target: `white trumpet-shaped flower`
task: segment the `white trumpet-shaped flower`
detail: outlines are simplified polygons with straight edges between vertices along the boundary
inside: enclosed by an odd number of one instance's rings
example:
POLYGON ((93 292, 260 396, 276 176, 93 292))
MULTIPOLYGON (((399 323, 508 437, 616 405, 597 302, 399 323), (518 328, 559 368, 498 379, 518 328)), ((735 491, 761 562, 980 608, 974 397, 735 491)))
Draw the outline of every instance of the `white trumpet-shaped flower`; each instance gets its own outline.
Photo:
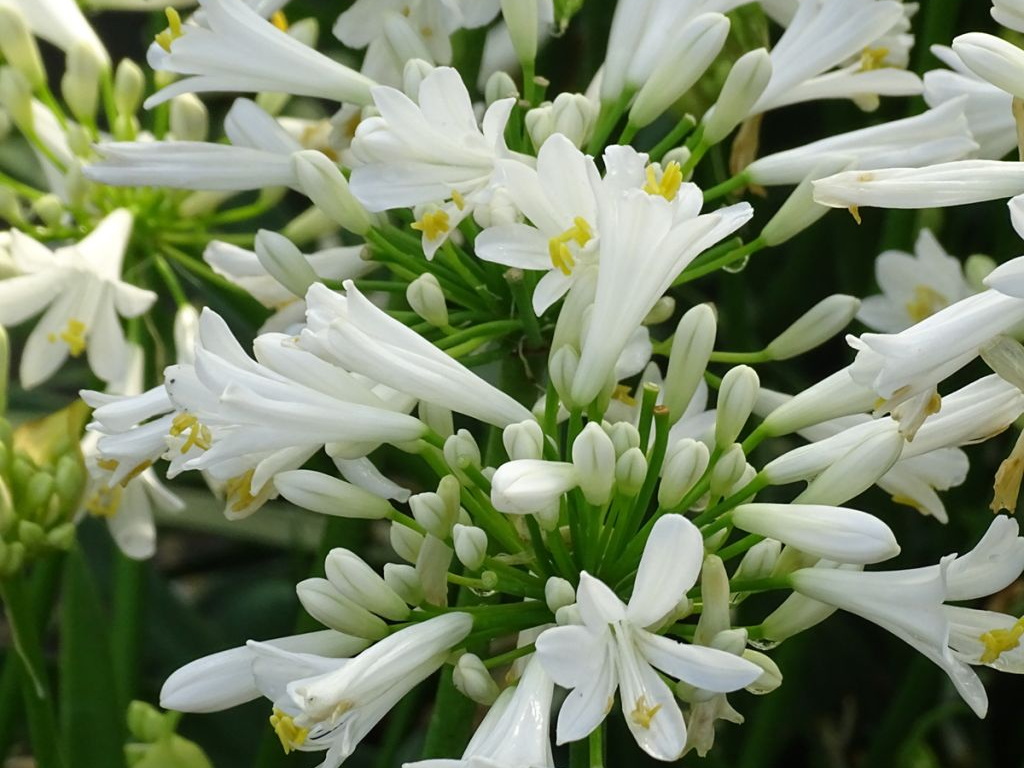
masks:
POLYGON ((726 651, 678 642, 648 631, 674 610, 697 579, 703 560, 703 539, 695 526, 682 516, 666 515, 655 524, 645 547, 629 604, 624 604, 606 584, 584 572, 577 592, 577 606, 583 624, 546 629, 537 640, 537 658, 556 683, 571 690, 557 718, 557 740, 560 744, 584 738, 604 720, 618 689, 626 723, 640 747, 655 758, 671 761, 679 758, 686 745, 686 727, 674 694, 655 669, 700 689, 717 692, 733 691, 750 684, 761 674, 759 667, 726 651))
POLYGON ((946 605, 945 611, 950 624, 950 646, 956 655, 968 664, 989 666, 999 671, 1019 674, 1024 673, 1024 647, 1020 642, 1024 634, 1024 619, 993 611, 946 605))
POLYGON ((156 300, 156 294, 121 280, 121 270, 132 229, 133 219, 129 211, 120 208, 104 218, 93 231, 79 242, 53 251, 18 231, 12 231, 10 255, 21 274, 0 282, 0 325, 15 325, 47 309, 29 336, 20 364, 20 378, 24 388, 34 387, 52 376, 64 363, 69 355, 77 357, 85 352, 93 372, 104 381, 113 381, 125 374, 128 348, 118 317, 133 318, 148 310, 156 300))
POLYGON ((155 69, 186 75, 147 99, 144 106, 150 108, 184 93, 225 91, 230 92, 282 92, 365 105, 370 103, 370 88, 375 85, 372 80, 305 45, 261 16, 243 0, 198 0, 204 13, 202 24, 173 24, 166 37, 162 37, 148 50, 148 63, 155 69))
POLYGON ((417 399, 438 405, 500 427, 532 418, 530 412, 508 395, 488 383, 443 351, 374 305, 349 281, 345 281, 345 297, 331 291, 320 284, 314 284, 307 293, 308 327, 302 334, 302 343, 309 348, 337 362, 346 369, 363 375, 417 399))

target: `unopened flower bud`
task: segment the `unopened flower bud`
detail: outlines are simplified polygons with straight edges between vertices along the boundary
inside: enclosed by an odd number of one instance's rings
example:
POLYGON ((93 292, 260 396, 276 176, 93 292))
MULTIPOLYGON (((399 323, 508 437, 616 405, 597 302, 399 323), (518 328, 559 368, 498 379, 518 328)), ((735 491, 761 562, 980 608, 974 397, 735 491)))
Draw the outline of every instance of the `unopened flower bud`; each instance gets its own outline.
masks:
POLYGON ((772 341, 765 349, 772 360, 783 360, 791 358, 813 349, 827 341, 847 326, 855 316, 860 306, 860 300, 856 297, 840 294, 834 294, 820 301, 772 341))
POLYGON ((658 325, 667 321, 675 313, 676 302, 674 298, 670 296, 663 296, 656 302, 654 306, 641 323, 648 326, 658 325))
POLYGON ((515 82, 509 74, 501 69, 489 75, 484 88, 485 103, 489 106, 499 100, 510 98, 518 99, 519 95, 519 90, 515 82))
POLYGON ((352 194, 347 181, 338 166, 325 155, 317 150, 306 150, 293 155, 292 162, 302 191, 321 211, 338 224, 357 235, 365 235, 372 225, 373 221, 370 215, 352 194))
POLYGON ((401 524, 393 523, 390 527, 389 533, 390 543, 397 555, 408 562, 415 563, 424 540, 423 535, 401 524))
POLYGON ((328 475, 310 470, 292 470, 279 473, 274 478, 274 485, 283 497, 296 505, 315 512, 341 517, 360 519, 381 519, 389 516, 393 510, 390 504, 384 499, 359 487, 328 475))
POLYGON ((207 137, 209 129, 209 118, 206 106, 195 94, 183 94, 170 100, 169 130, 177 140, 186 141, 204 141, 207 137))
POLYGON ((704 116, 704 140, 711 145, 717 144, 732 132, 735 127, 748 117, 752 108, 766 88, 771 78, 772 72, 771 58, 766 49, 762 48, 747 52, 735 62, 726 79, 716 103, 704 116))
POLYGON ((408 616, 409 610, 407 605, 365 561, 349 550, 342 548, 335 548, 330 551, 325 559, 325 570, 328 581, 343 595, 372 612, 393 621, 402 621, 408 616))
MULTIPOLYGON (((837 461, 822 472, 794 499, 794 503, 840 505, 861 494, 886 474, 898 461, 906 444, 904 438, 897 430, 893 429, 872 435, 851 449, 837 461)), ((766 466, 765 476, 770 478, 786 468, 781 464, 769 471, 766 466)))
POLYGON ((411 496, 408 501, 414 518, 425 530, 439 538, 448 538, 458 514, 458 505, 453 509, 435 492, 426 492, 411 496))
POLYGON ((0 67, 0 103, 22 132, 29 133, 33 131, 34 121, 32 106, 32 92, 31 85, 21 72, 9 66, 0 67))
POLYGON ((18 573, 24 564, 26 555, 26 547, 21 541, 15 541, 6 543, 0 540, 0 576, 12 577, 18 573))
POLYGON ((48 193, 33 201, 32 206, 33 211, 45 225, 52 228, 59 227, 65 215, 65 210, 64 205, 60 197, 52 193, 48 193))
POLYGON ((568 407, 572 407, 573 403, 571 399, 572 384, 579 364, 579 355, 573 347, 566 345, 554 351, 549 360, 549 376, 553 385, 561 400, 568 407))
POLYGON ((712 469, 710 480, 710 490, 713 496, 725 496, 743 474, 747 466, 746 459, 742 448, 738 443, 734 443, 724 451, 712 469))
POLYGON ((298 583, 296 587, 297 596, 307 613, 325 626, 342 633, 372 640, 380 639, 388 634, 387 623, 343 595, 326 579, 310 578, 298 583))
POLYGON ((503 432, 503 444, 510 460, 531 459, 542 459, 545 438, 541 427, 535 420, 528 420, 518 423, 509 425, 503 432))
POLYGON ((413 606, 419 605, 423 600, 423 593, 419 578, 413 566, 404 564, 388 563, 383 566, 383 577, 386 584, 406 603, 413 606))
POLYGON ((675 423, 683 414, 702 380, 714 346, 717 326, 714 310, 706 303, 692 308, 684 314, 679 323, 673 339, 663 390, 663 403, 669 410, 670 423, 675 423))
POLYGON ((46 535, 46 545, 54 550, 63 551, 70 550, 75 541, 77 528, 73 522, 68 522, 57 526, 49 530, 46 535))
POLYGON ((477 527, 455 524, 453 531, 453 541, 457 558, 467 569, 475 571, 481 567, 487 555, 488 538, 485 531, 477 527))
POLYGON ((19 521, 17 528, 17 538, 24 544, 27 549, 34 549, 45 543, 45 531, 40 525, 34 522, 24 519, 19 521))
POLYGON ((747 639, 747 630, 742 628, 734 628, 721 631, 715 635, 710 644, 710 647, 735 655, 741 655, 746 645, 747 639))
POLYGON ((615 465, 615 478, 617 491, 625 496, 633 497, 640 493, 647 476, 648 464, 645 456, 639 448, 631 448, 621 455, 615 465))
POLYGON ((670 510, 677 506, 705 473, 710 460, 709 450, 704 443, 689 438, 685 438, 678 441, 668 448, 662 470, 662 476, 658 493, 659 506, 670 510))
POLYGON ((850 165, 849 158, 834 156, 824 158, 816 164, 813 170, 795 189, 764 228, 759 236, 766 246, 773 247, 784 243, 809 227, 825 215, 830 209, 814 200, 813 182, 817 180, 846 170, 850 165))
POLYGON ((749 366, 741 365, 730 369, 724 376, 719 390, 715 428, 715 440, 718 447, 724 449, 734 442, 742 430, 752 411, 760 385, 757 373, 749 366))
POLYGON ((68 52, 64 74, 61 80, 61 90, 64 100, 75 118, 79 121, 88 124, 94 122, 98 105, 100 80, 107 63, 92 46, 86 43, 80 43, 73 46, 68 52))
POLYGON ((539 32, 538 3, 534 0, 501 0, 501 11, 518 59, 525 66, 529 66, 534 62, 537 52, 539 32))
POLYGON ((127 58, 121 60, 116 69, 114 80, 114 102, 118 114, 125 116, 134 116, 141 104, 145 91, 146 84, 145 75, 141 68, 132 60, 127 58))
POLYGON ((298 298, 303 298, 311 285, 318 281, 318 277, 306 258, 298 248, 288 239, 277 233, 262 229, 257 232, 254 249, 261 265, 274 279, 298 298))
POLYGON ((46 74, 36 42, 22 13, 14 6, 0 4, 0 51, 9 64, 17 69, 25 78, 34 90, 46 83, 46 74))
POLYGON ((964 275, 967 282, 972 289, 979 292, 985 290, 984 280, 995 270, 998 265, 992 257, 982 254, 973 254, 966 259, 964 266, 964 275))
POLYGON ((403 69, 402 86, 403 91, 411 100, 418 101, 420 86, 422 82, 430 73, 434 71, 434 67, 427 61, 421 58, 413 58, 406 61, 403 69))
POLYGON ((473 701, 484 706, 489 706, 494 703, 500 693, 500 689, 479 657, 470 653, 466 653, 459 657, 454 667, 452 680, 457 690, 473 701))
POLYGON ((576 595, 575 590, 570 582, 563 578, 559 577, 549 577, 545 584, 544 592, 546 605, 552 613, 557 613, 558 610, 565 606, 571 605, 576 602, 576 595))
POLYGON ((768 655, 752 649, 745 649, 741 655, 744 659, 762 668, 762 674, 753 682, 744 689, 755 695, 762 695, 772 692, 781 686, 783 678, 781 671, 776 663, 768 655))
POLYGON ((129 731, 135 740, 144 743, 151 743, 155 742, 168 733, 168 727, 166 719, 150 704, 140 701, 132 701, 128 707, 127 718, 127 723, 129 731))
POLYGON ((462 477, 464 469, 472 467, 479 470, 482 461, 480 449, 472 435, 468 430, 462 429, 445 440, 443 451, 447 464, 456 475, 462 477))
POLYGON ((573 443, 572 450, 573 464, 577 469, 580 488, 588 503, 598 505, 607 503, 611 496, 615 480, 615 470, 616 460, 614 447, 609 437, 597 423, 589 422, 573 443))
POLYGON ((849 368, 844 368, 829 376, 770 411, 761 426, 771 436, 782 436, 837 417, 871 410, 878 397, 871 388, 854 382, 849 373, 849 368))
POLYGON ((446 327, 450 321, 444 294, 439 282, 433 274, 428 272, 420 275, 407 286, 406 298, 411 308, 422 318, 431 325, 441 328, 446 327))
POLYGON ((580 625, 583 623, 579 608, 577 604, 574 603, 570 605, 564 605, 555 612, 555 618, 556 622, 559 626, 580 625))
POLYGON ((447 575, 454 554, 453 550, 437 537, 428 534, 424 539, 418 553, 415 565, 423 590, 424 600, 432 605, 441 606, 447 605, 447 594, 448 590, 447 575))
POLYGON ((628 422, 617 422, 604 427, 614 446, 616 456, 620 457, 628 450, 632 448, 638 448, 640 445, 640 436, 637 428, 628 422))
POLYGON ((677 54, 664 57, 639 90, 629 114, 629 122, 637 128, 645 127, 660 116, 689 90, 705 72, 721 50, 729 33, 730 23, 728 18, 719 13, 704 13, 693 18, 681 32, 676 46, 677 54))
POLYGON ((782 549, 781 541, 769 538, 757 543, 746 552, 732 577, 737 580, 754 580, 770 577, 773 573, 782 549))
POLYGON ((528 112, 525 119, 527 130, 535 146, 539 148, 552 134, 558 133, 568 138, 571 143, 578 147, 584 146, 592 133, 599 111, 598 105, 583 94, 562 92, 552 101, 528 112))

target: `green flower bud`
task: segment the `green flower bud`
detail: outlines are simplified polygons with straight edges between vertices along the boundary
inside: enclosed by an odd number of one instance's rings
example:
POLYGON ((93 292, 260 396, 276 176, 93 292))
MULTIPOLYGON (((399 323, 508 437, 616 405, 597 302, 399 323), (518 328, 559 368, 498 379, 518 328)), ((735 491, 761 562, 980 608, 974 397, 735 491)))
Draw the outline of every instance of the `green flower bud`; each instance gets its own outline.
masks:
POLYGON ((153 743, 172 732, 166 717, 159 712, 156 708, 145 702, 135 700, 129 705, 127 715, 127 723, 129 731, 135 740, 146 743, 153 743))
POLYGON ((34 522, 25 519, 18 521, 17 530, 17 535, 19 540, 24 544, 27 549, 34 549, 40 547, 45 543, 46 535, 44 530, 41 526, 34 522))
POLYGON ((50 548, 61 551, 65 551, 70 550, 75 541, 76 533, 76 525, 72 522, 66 522, 50 530, 46 536, 46 543, 50 548))

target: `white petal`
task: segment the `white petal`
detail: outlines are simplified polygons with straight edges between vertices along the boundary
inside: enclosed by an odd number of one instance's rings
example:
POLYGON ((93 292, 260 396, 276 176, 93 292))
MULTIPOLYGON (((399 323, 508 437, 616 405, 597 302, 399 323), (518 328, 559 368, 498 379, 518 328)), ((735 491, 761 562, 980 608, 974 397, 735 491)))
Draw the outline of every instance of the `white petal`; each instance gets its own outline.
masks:
POLYGON ((718 692, 729 692, 745 687, 758 678, 762 670, 756 665, 736 655, 712 648, 678 642, 666 637, 641 631, 636 633, 642 653, 652 665, 673 677, 700 689, 718 692))
POLYGON ((662 619, 679 604, 689 589, 695 584, 703 562, 703 538, 693 523, 683 516, 670 514, 662 517, 653 526, 642 555, 632 595, 628 604, 627 615, 631 622, 642 627, 653 625, 662 619))

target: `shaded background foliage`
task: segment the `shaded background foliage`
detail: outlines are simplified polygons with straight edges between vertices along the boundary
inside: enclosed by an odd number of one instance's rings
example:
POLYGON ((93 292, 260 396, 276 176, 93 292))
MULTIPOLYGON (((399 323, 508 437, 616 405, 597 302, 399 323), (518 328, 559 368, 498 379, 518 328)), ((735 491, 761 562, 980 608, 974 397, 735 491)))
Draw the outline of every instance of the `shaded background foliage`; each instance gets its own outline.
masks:
MULTIPOLYGON (((293 584, 311 574, 322 575, 322 553, 342 544, 381 562, 389 557, 388 545, 363 524, 332 518, 320 545, 309 517, 290 510, 274 523, 235 524, 228 535, 170 524, 162 530, 158 558, 141 566, 125 560, 110 543, 103 525, 87 520, 80 531, 88 564, 75 564, 59 617, 71 634, 60 652, 54 642, 52 661, 88 666, 65 683, 64 696, 85 696, 95 730, 83 740, 118 731, 125 705, 132 697, 156 702, 161 683, 174 668, 208 652, 315 627, 299 610, 293 584)), ((1024 748, 1018 735, 1024 680, 982 672, 992 700, 988 720, 976 720, 937 668, 884 631, 852 616, 837 614, 824 624, 783 644, 773 654, 785 677, 783 687, 768 696, 734 695, 731 703, 748 718, 744 726, 723 725, 713 753, 703 760, 691 755, 682 764, 721 768, 886 768, 980 768, 1023 764, 1024 748)), ((836 291, 862 296, 874 293, 873 258, 885 248, 911 249, 921 226, 930 226, 950 253, 964 260, 971 253, 987 253, 1002 263, 1023 251, 1001 203, 937 212, 865 211, 862 226, 840 211, 780 248, 760 253, 738 274, 719 273, 682 287, 677 296, 680 308, 711 300, 720 307, 720 349, 757 350, 823 296, 836 291)), ((975 542, 989 522, 992 473, 1011 445, 1007 436, 968 450, 973 466, 966 484, 946 495, 951 521, 944 527, 892 502, 876 488, 857 504, 882 515, 905 547, 893 568, 920 565, 975 542)), ((265 722, 270 708, 262 700, 221 714, 185 717, 180 732, 201 744, 218 768, 316 765, 316 755, 284 755, 265 722)), ((851 104, 834 102, 801 105, 770 114, 762 125, 761 154, 922 110, 921 100, 888 99, 877 113, 865 115, 851 104)), ((537 70, 552 80, 552 91, 581 88, 603 58, 614 0, 587 0, 584 11, 562 40, 548 47, 537 70)), ((419 756, 429 720, 434 681, 428 681, 401 704, 347 764, 357 768, 386 768, 419 756)), ((985 1, 921 0, 913 62, 918 73, 939 65, 927 48, 965 30, 995 30, 985 1)), ((793 393, 846 363, 851 353, 839 339, 796 361, 758 367, 765 385, 793 393)), ((161 19, 110 12, 97 18, 97 28, 116 59, 126 55, 139 59, 161 19)), ((14 392, 11 408, 22 412, 45 411, 68 400, 81 382, 66 377, 52 394, 14 392)), ((655 764, 638 751, 620 721, 610 721, 608 766, 655 764)), ((322 44, 330 45, 329 26, 347 3, 295 0, 287 12, 295 18, 313 14, 321 20, 322 44)), ((240 333, 254 333, 259 321, 237 300, 210 299, 240 333)), ((752 201, 762 225, 788 193, 786 189, 752 201)), ((287 199, 263 225, 273 229, 300 210, 298 199, 287 199)), ((1024 590, 1012 589, 996 598, 1002 611, 1020 612, 1024 590)), ((208 507, 210 525, 224 529, 209 498, 198 486, 189 501, 208 507)), ((719 147, 709 163, 718 178, 695 180, 710 184, 723 178, 728 159, 719 147)), ((468 58, 481 44, 480 33, 464 32, 460 43, 468 58)), ((207 97, 215 126, 231 100, 207 97)), ((637 137, 641 150, 664 134, 658 124, 637 137)), ((762 616, 767 605, 750 601, 740 615, 762 616)), ((58 576, 47 572, 36 574, 41 595, 58 576)), ((22 734, 0 732, 0 748, 22 734)), ((90 768, 88 742, 77 764, 90 768)))

